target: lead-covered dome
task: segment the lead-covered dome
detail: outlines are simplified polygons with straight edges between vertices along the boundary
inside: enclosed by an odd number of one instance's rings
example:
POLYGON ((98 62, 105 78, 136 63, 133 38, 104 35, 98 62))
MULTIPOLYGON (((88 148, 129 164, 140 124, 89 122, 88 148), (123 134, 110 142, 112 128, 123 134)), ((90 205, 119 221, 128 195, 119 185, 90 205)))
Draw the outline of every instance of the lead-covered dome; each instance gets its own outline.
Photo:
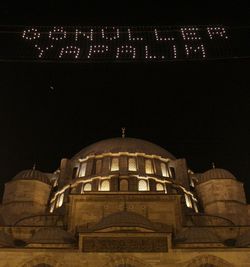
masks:
POLYGON ((37 180, 45 183, 50 184, 50 181, 47 175, 42 172, 39 171, 34 169, 27 169, 29 170, 24 170, 18 173, 13 179, 14 180, 37 180))
POLYGON ((232 179, 236 180, 235 176, 230 172, 227 170, 218 168, 214 168, 207 171, 202 174, 199 180, 200 183, 203 182, 213 179, 232 179))
POLYGON ((154 228, 154 227, 151 221, 145 217, 141 215, 134 212, 126 211, 122 211, 114 213, 113 213, 105 217, 95 225, 91 228, 94 230, 99 230, 111 227, 142 227, 147 229, 151 229, 154 228))
POLYGON ((72 159, 86 158, 89 155, 95 155, 107 153, 117 153, 121 152, 136 153, 144 153, 150 155, 157 155, 162 157, 172 159, 176 159, 173 155, 163 148, 157 145, 145 140, 134 138, 129 138, 125 137, 127 138, 113 138, 100 141, 88 146, 75 155, 72 159))

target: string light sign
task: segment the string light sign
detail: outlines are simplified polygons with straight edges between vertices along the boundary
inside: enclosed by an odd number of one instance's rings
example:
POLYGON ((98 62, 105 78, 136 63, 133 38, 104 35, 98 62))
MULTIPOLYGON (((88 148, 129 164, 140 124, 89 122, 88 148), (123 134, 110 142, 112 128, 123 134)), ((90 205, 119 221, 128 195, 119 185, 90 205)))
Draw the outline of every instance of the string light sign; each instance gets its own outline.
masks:
MULTIPOLYGON (((95 61, 114 62, 131 62, 141 61, 145 62, 156 61, 201 60, 228 57, 233 57, 232 38, 229 27, 219 26, 190 26, 166 27, 160 26, 130 27, 118 26, 120 27, 102 26, 89 27, 57 26, 42 26, 32 27, 28 26, 20 28, 10 28, 0 29, 0 36, 7 38, 6 46, 0 51, 0 59, 7 59, 44 61, 97 62, 95 61), (8 50, 12 52, 10 57, 8 50)), ((4 40, 0 45, 3 46, 4 40)))

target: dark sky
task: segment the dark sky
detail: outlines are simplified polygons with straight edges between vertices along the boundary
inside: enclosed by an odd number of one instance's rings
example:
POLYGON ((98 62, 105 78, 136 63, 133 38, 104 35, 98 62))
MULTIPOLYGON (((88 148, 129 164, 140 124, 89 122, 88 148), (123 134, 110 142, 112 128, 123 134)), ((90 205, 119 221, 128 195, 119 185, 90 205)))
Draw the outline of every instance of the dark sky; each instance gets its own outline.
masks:
MULTIPOLYGON (((146 139, 162 146, 178 157, 186 158, 191 169, 197 172, 202 172, 210 168, 214 161, 216 166, 230 170, 239 180, 244 182, 250 199, 250 125, 249 121, 250 111, 250 59, 229 59, 210 61, 154 63, 95 63, 90 64, 34 63, 0 63, 0 95, 0 145, 1 149, 0 160, 0 177, 2 185, 21 170, 31 168, 35 162, 38 169, 44 171, 54 171, 58 166, 62 157, 71 157, 85 146, 101 139, 120 136, 123 125, 127 128, 127 136, 146 139)), ((249 6, 230 4, 226 6, 208 6, 172 4, 167 7, 155 1, 133 4, 122 1, 122 6, 112 5, 108 2, 87 4, 67 4, 50 1, 50 3, 43 2, 42 6, 24 4, 17 6, 13 4, 0 3, 0 24, 5 25, 172 25, 195 24, 217 24, 250 26, 249 6)))

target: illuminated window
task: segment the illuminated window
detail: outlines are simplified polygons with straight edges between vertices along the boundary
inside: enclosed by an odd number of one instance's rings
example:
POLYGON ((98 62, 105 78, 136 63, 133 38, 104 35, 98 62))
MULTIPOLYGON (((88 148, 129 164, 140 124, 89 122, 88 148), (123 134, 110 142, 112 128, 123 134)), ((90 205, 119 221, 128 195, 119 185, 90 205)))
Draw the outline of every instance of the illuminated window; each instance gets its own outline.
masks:
POLYGON ((170 170, 171 178, 174 179, 176 178, 175 169, 172 167, 170 167, 170 170))
POLYGON ((131 171, 136 171, 137 169, 136 163, 136 159, 134 158, 129 158, 128 163, 128 170, 131 171))
POLYGON ((161 165, 162 176, 167 177, 169 177, 169 175, 166 164, 162 162, 161 165))
POLYGON ((50 213, 52 213, 54 210, 55 206, 55 202, 54 201, 51 205, 50 209, 50 213))
POLYGON ((143 180, 139 180, 138 186, 138 190, 141 191, 148 191, 148 186, 147 181, 143 180))
POLYGON ((119 159, 117 158, 112 158, 111 169, 111 171, 118 171, 119 169, 119 159))
POLYGON ((63 193, 58 197, 56 206, 57 208, 62 206, 64 198, 64 194, 63 193))
POLYGON ((101 182, 100 191, 110 191, 110 181, 109 180, 105 180, 101 182))
POLYGON ((92 184, 91 183, 87 183, 83 185, 83 191, 91 191, 92 189, 92 184))
POLYGON ((102 161, 103 160, 100 159, 96 160, 96 174, 100 174, 101 173, 102 165, 102 161))
POLYGON ((164 188, 163 184, 159 183, 157 183, 156 186, 156 191, 164 191, 164 188))
POLYGON ((80 171, 79 177, 84 177, 86 174, 86 169, 87 163, 85 162, 83 163, 82 163, 80 171))
POLYGON ((195 212, 198 213, 199 212, 198 209, 197 204, 194 200, 193 204, 195 212))
POLYGON ((121 179, 120 182, 120 191, 128 191, 128 180, 126 179, 121 179))
POLYGON ((152 161, 150 159, 146 159, 145 162, 145 172, 148 174, 153 174, 153 168, 152 161))
POLYGON ((186 205, 188 208, 192 208, 192 203, 189 195, 185 194, 183 195, 185 195, 185 199, 186 205))

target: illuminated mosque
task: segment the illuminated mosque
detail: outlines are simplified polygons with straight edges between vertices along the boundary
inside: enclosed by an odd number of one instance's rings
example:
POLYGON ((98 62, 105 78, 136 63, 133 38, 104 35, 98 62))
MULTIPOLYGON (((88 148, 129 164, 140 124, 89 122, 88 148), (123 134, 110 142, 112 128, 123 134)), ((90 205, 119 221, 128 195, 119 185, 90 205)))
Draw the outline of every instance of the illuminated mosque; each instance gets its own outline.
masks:
POLYGON ((21 171, 10 181, 6 183, 0 212, 0 266, 37 267, 85 266, 91 267, 217 267, 250 266, 250 205, 247 204, 243 185, 232 173, 225 169, 213 168, 202 173, 196 173, 189 168, 184 158, 176 158, 164 148, 144 140, 124 136, 120 138, 113 138, 97 142, 84 148, 70 159, 62 158, 59 168, 52 173, 45 173, 35 168, 21 171))

